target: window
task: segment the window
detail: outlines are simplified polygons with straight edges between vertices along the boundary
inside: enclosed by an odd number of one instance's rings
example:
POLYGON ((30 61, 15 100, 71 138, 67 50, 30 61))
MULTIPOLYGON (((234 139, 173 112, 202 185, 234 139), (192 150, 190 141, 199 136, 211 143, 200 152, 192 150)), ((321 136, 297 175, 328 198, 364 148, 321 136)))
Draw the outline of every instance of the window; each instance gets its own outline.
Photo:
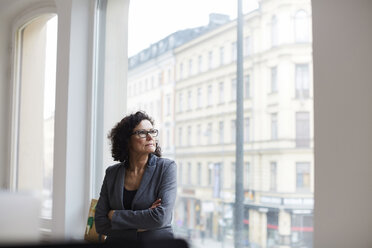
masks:
POLYGON ((220 47, 220 65, 221 67, 224 63, 224 47, 220 47))
POLYGON ((308 162, 297 162, 296 165, 296 189, 299 190, 309 191, 310 189, 310 163, 308 162))
POLYGON ((251 40, 250 36, 246 36, 248 37, 245 37, 244 42, 244 55, 246 56, 250 56, 252 52, 251 49, 251 40))
POLYGON ((277 189, 277 163, 275 162, 270 162, 270 191, 276 191, 277 189))
POLYGON ((192 184, 192 177, 193 179, 192 174, 192 167, 190 162, 188 162, 187 165, 187 184, 190 185, 192 184))
POLYGON ((201 185, 202 179, 201 181, 202 175, 202 169, 201 164, 199 161, 197 164, 197 172, 198 170, 197 177, 197 185, 201 186, 201 185))
POLYGON ((225 122, 221 121, 219 123, 219 144, 223 144, 224 142, 224 123, 225 122))
POLYGON ((170 147, 170 130, 168 126, 166 129, 166 149, 169 149, 170 147))
POLYGON ((295 83, 296 85, 296 98, 308 98, 309 96, 309 68, 308 64, 297 64, 296 67, 295 83))
POLYGON ((249 98, 250 96, 250 75, 246 75, 244 78, 244 98, 249 98))
POLYGON ((253 188, 250 186, 252 185, 251 178, 251 169, 250 164, 249 162, 245 162, 244 165, 244 187, 245 189, 249 189, 253 188))
POLYGON ((224 101, 224 93, 225 95, 224 88, 224 82, 220 82, 219 85, 219 103, 223 103, 224 101))
POLYGON ((201 126, 199 123, 197 126, 197 145, 200 145, 201 143, 201 134, 202 136, 201 130, 201 126))
POLYGON ((277 67, 272 67, 271 70, 271 93, 274 93, 278 91, 278 87, 277 83, 278 85, 277 74, 277 67))
POLYGON ((237 60, 237 42, 233 42, 231 45, 231 61, 234 62, 237 60))
POLYGON ((236 142, 236 120, 232 120, 231 123, 231 137, 230 135, 231 139, 231 142, 234 143, 236 142))
POLYGON ((178 175, 177 180, 179 185, 182 185, 183 183, 183 175, 184 177, 183 172, 183 168, 182 164, 183 166, 182 162, 179 162, 178 165, 178 169, 177 167, 178 171, 178 175))
POLYGON ((183 75, 184 77, 183 72, 183 63, 181 63, 179 67, 180 75, 180 79, 183 79, 183 75))
POLYGON ((191 58, 189 61, 189 76, 191 76, 193 72, 193 66, 192 68, 193 62, 191 58))
POLYGON ((211 106, 212 104, 212 85, 208 85, 207 92, 207 106, 211 106))
POLYGON ((236 172, 235 174, 236 170, 236 162, 232 162, 231 165, 230 173, 231 175, 231 183, 230 187, 233 189, 235 188, 235 184, 236 182, 235 178, 236 178, 235 176, 236 172))
POLYGON ((248 117, 247 116, 244 120, 244 142, 249 142, 250 140, 250 118, 248 117))
POLYGON ((298 43, 305 42, 309 42, 310 40, 310 21, 307 13, 303 10, 298 10, 300 11, 297 11, 294 18, 295 34, 295 42, 300 42, 298 43))
POLYGON ((236 101, 237 93, 237 83, 236 78, 235 78, 231 80, 231 101, 236 101))
POLYGON ((187 131, 187 145, 190 146, 191 146, 192 134, 192 127, 190 126, 188 126, 187 131))
POLYGON ((191 110, 192 106, 191 107, 192 103, 192 91, 190 90, 188 90, 188 97, 187 104, 188 110, 191 110))
POLYGON ((203 62, 202 57, 200 54, 198 57, 198 71, 199 73, 202 72, 202 68, 203 62))
POLYGON ((213 180, 212 173, 213 175, 213 165, 214 167, 213 163, 208 163, 208 185, 211 186, 212 186, 213 180))
POLYGON ((58 18, 55 14, 44 14, 36 17, 18 30, 16 40, 16 52, 19 59, 19 63, 14 69, 17 79, 15 83, 18 89, 14 93, 14 99, 17 116, 16 117, 18 125, 14 127, 13 135, 12 139, 16 147, 12 149, 12 153, 15 157, 12 162, 11 171, 14 176, 10 180, 10 185, 12 190, 17 191, 32 191, 40 193, 42 200, 41 219, 52 219, 53 179, 54 161, 54 138, 55 108, 56 74, 57 38, 58 18), (37 57, 37 63, 34 62, 37 57))
POLYGON ((197 108, 201 108, 202 106, 202 90, 199 86, 199 88, 197 88, 197 108))
POLYGON ((276 16, 274 15, 271 20, 271 46, 274 47, 278 45, 278 21, 276 16))
POLYGON ((212 123, 208 123, 206 132, 207 134, 207 144, 212 144, 213 133, 211 132, 213 131, 212 128, 212 123))
POLYGON ((179 106, 179 112, 182 112, 183 110, 183 95, 181 91, 179 94, 179 103, 178 108, 179 106))
POLYGON ((171 98, 169 94, 167 94, 166 97, 166 115, 169 116, 170 114, 171 102, 171 98))
POLYGON ((179 140, 178 145, 181 146, 183 145, 182 139, 183 135, 182 131, 182 127, 179 127, 178 130, 178 135, 179 133, 178 138, 178 142, 179 140))
POLYGON ((211 50, 208 54, 208 69, 212 69, 213 67, 213 53, 211 50))
POLYGON ((274 140, 278 139, 278 124, 277 115, 278 114, 275 113, 271 114, 271 139, 274 140))
POLYGON ((213 191, 213 195, 215 198, 219 198, 221 197, 222 181, 222 163, 215 163, 214 166, 214 178, 213 191))
POLYGON ((307 112, 297 112, 296 115, 296 147, 309 147, 310 145, 310 124, 309 113, 307 112))

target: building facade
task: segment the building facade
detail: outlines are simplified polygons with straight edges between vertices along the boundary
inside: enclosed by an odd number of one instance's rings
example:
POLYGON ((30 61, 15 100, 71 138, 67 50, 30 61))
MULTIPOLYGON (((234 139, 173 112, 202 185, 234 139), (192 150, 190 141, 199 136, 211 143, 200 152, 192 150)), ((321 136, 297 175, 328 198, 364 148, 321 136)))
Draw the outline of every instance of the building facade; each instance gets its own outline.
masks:
MULTIPOLYGON (((311 20, 311 6, 309 1, 290 1, 262 0, 258 9, 246 14, 244 18, 243 44, 244 64, 244 118, 244 192, 245 196, 244 209, 244 243, 250 247, 312 247, 313 219, 314 164, 313 153, 313 114, 311 20)), ((236 70, 237 46, 236 19, 202 33, 174 48, 168 64, 175 63, 171 66, 174 79, 167 89, 159 90, 159 95, 164 92, 160 101, 162 106, 172 103, 171 121, 164 121, 171 124, 173 154, 178 166, 178 197, 174 214, 174 224, 176 232, 191 239, 203 237, 213 239, 224 244, 233 244, 233 216, 235 197, 236 94, 237 89, 236 70), (167 100, 167 94, 171 95, 171 100, 167 100)), ((129 79, 129 88, 133 84, 139 85, 138 81, 129 79)), ((156 60, 150 60, 154 68, 160 65, 156 60)), ((166 147, 167 139, 163 135, 162 147, 166 147)), ((145 70, 139 70, 137 74, 144 74, 145 70)))

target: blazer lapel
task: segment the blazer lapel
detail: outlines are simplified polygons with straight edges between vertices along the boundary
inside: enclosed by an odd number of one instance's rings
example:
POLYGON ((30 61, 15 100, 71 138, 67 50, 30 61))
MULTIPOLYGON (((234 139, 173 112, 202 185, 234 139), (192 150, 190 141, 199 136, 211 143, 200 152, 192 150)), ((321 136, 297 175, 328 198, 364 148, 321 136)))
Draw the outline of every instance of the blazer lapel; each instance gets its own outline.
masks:
POLYGON ((141 195, 142 193, 146 191, 146 188, 150 181, 154 173, 156 165, 155 159, 153 156, 152 159, 150 159, 143 176, 139 187, 132 202, 132 209, 134 206, 134 204, 141 195))
POLYGON ((117 209, 124 209, 123 202, 123 194, 124 186, 125 170, 125 166, 123 162, 119 168, 116 177, 114 191, 114 201, 116 206, 119 207, 121 207, 117 209))

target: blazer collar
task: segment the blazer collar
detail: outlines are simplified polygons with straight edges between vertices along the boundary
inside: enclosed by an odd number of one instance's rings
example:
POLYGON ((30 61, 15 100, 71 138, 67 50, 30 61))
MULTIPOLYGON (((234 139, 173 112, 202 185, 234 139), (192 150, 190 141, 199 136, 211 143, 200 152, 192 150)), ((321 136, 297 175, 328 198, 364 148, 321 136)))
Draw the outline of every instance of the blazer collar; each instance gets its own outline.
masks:
MULTIPOLYGON (((133 205, 141 195, 142 193, 146 191, 146 188, 152 177, 154 173, 156 166, 157 156, 153 154, 150 154, 149 157, 140 185, 134 198, 132 202, 132 208, 133 210, 133 205)), ((116 191, 115 195, 119 197, 115 198, 120 202, 117 202, 121 208, 122 209, 124 209, 123 201, 123 197, 125 174, 126 168, 128 165, 125 160, 119 168, 117 175, 115 186, 115 191, 116 191)))
POLYGON ((134 204, 141 195, 142 193, 146 191, 146 188, 149 183, 150 182, 155 170, 156 166, 157 155, 151 154, 149 156, 149 159, 144 173, 139 187, 132 202, 132 210, 134 205, 134 204))

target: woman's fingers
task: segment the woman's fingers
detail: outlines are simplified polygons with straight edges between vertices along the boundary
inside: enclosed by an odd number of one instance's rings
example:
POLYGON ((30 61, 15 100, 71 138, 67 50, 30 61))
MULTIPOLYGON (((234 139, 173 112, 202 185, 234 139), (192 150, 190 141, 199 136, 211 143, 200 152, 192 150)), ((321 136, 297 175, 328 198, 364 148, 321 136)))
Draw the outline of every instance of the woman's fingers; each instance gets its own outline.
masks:
POLYGON ((161 199, 160 198, 158 199, 152 204, 150 208, 152 209, 157 207, 161 205, 161 199))

